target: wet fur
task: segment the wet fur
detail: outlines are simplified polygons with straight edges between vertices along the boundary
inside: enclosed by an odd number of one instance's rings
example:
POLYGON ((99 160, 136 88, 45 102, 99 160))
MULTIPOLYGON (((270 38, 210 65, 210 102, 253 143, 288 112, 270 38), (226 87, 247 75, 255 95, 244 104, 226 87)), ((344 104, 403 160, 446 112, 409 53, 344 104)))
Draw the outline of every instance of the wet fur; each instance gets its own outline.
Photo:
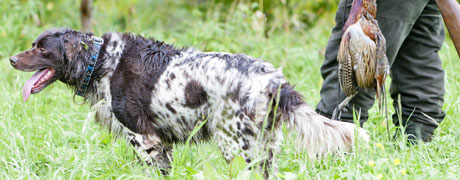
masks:
MULTIPOLYGON (((260 163, 266 169, 264 174, 267 179, 269 172, 274 166, 273 156, 276 152, 282 139, 281 126, 284 123, 298 132, 298 147, 306 151, 312 157, 349 150, 354 146, 356 125, 332 120, 319 115, 308 107, 300 94, 285 80, 280 69, 276 69, 269 63, 246 55, 215 52, 202 52, 191 49, 177 49, 172 46, 156 40, 126 33, 107 33, 102 36, 105 42, 101 49, 98 62, 87 92, 86 98, 96 112, 96 120, 112 132, 116 134, 124 135, 135 149, 141 159, 166 171, 170 167, 172 144, 185 142, 196 125, 206 122, 192 140, 199 141, 212 139, 221 148, 224 158, 230 162, 235 154, 240 155, 248 162, 263 159, 260 163)), ((50 50, 62 55, 54 58, 50 66, 57 70, 56 78, 67 84, 73 89, 78 88, 85 72, 85 67, 88 63, 90 54, 94 51, 90 38, 93 34, 86 34, 68 29, 52 29, 41 34, 36 42, 56 42, 58 47, 50 50), (80 42, 83 42, 89 46, 87 51, 80 42)), ((14 68, 20 69, 26 66, 35 66, 23 53, 16 55, 25 64, 14 68)), ((358 134, 362 139, 367 140, 367 135, 361 130, 358 134)))

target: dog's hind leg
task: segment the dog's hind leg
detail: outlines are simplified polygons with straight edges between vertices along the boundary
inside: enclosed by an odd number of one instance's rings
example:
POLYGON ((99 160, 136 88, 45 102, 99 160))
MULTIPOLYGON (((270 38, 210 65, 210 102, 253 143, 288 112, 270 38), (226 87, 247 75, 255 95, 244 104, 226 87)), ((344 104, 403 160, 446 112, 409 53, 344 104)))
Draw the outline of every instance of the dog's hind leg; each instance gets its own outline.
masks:
POLYGON ((250 151, 257 143, 255 134, 255 130, 249 122, 245 122, 245 120, 240 119, 237 115, 228 119, 221 120, 217 127, 215 134, 214 133, 215 140, 222 152, 222 154, 225 160, 230 163, 233 159, 235 155, 239 155, 244 158, 247 163, 251 162, 253 156, 250 151))
POLYGON ((270 179, 278 173, 278 169, 277 164, 275 161, 276 160, 275 155, 278 152, 280 143, 283 138, 280 129, 276 128, 272 130, 264 133, 264 136, 263 147, 260 149, 263 150, 265 156, 264 161, 261 161, 260 166, 264 173, 263 175, 265 180, 266 179, 270 179))
MULTIPOLYGON (((217 144, 222 152, 223 158, 229 163, 231 163, 235 155, 240 155, 244 158, 247 163, 251 162, 252 158, 248 155, 247 151, 249 147, 253 145, 248 139, 250 137, 242 137, 240 133, 233 132, 227 127, 218 127, 218 128, 215 134, 215 140, 217 144), (240 134, 239 138, 238 134, 240 134)), ((254 139, 253 137, 250 138, 254 139)))
POLYGON ((222 120, 220 124, 217 127, 215 135, 215 140, 222 152, 224 159, 231 164, 235 155, 240 155, 247 163, 263 170, 264 179, 269 179, 269 175, 272 170, 276 173, 276 168, 273 162, 274 158, 274 154, 277 149, 280 137, 274 137, 275 132, 268 131, 264 133, 268 136, 259 137, 260 129, 256 126, 255 122, 242 112, 228 119, 222 120))
POLYGON ((172 146, 168 145, 161 145, 161 141, 158 137, 150 135, 146 136, 146 135, 135 134, 129 133, 127 137, 128 142, 134 147, 138 158, 150 166, 157 166, 161 171, 163 175, 167 175, 170 168, 171 168, 170 163, 172 160, 172 146))

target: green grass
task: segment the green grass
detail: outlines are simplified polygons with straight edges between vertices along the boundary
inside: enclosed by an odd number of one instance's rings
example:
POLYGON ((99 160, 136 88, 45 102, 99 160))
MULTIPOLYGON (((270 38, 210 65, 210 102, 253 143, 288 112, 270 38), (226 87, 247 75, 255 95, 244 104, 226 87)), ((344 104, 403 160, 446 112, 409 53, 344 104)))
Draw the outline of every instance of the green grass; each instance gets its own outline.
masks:
MULTIPOLYGON (((11 0, 0 2, 0 72, 0 179, 231 179, 261 179, 260 172, 247 170, 244 161, 237 157, 230 165, 224 161, 217 147, 211 143, 205 143, 175 146, 173 167, 168 177, 163 177, 153 168, 143 165, 137 161, 132 148, 122 139, 117 139, 95 123, 87 105, 81 106, 72 103, 72 92, 63 84, 58 82, 23 103, 21 93, 22 85, 31 74, 14 70, 9 64, 8 57, 29 48, 39 33, 48 28, 66 26, 79 29, 78 2, 62 1, 11 0)), ((107 31, 127 31, 157 38, 180 47, 186 46, 205 51, 222 51, 243 53, 266 60, 282 68, 285 75, 306 98, 307 102, 314 107, 319 100, 319 92, 322 81, 319 71, 330 30, 334 24, 334 7, 311 23, 296 23, 298 18, 284 6, 273 9, 274 15, 265 25, 256 15, 257 3, 246 2, 229 4, 230 8, 214 1, 186 3, 188 1, 107 1, 97 0, 94 5, 94 29, 97 36, 107 31), (264 34, 264 27, 268 27, 268 39, 264 34)), ((446 89, 444 109, 447 116, 436 132, 432 143, 407 148, 403 139, 396 142, 388 142, 384 121, 374 107, 370 113, 372 117, 365 125, 372 139, 370 146, 352 154, 313 161, 307 159, 304 154, 295 153, 294 142, 287 133, 280 153, 276 155, 281 179, 377 179, 380 173, 384 179, 460 179, 460 128, 458 119, 460 107, 460 61, 450 40, 446 40, 441 52, 446 75, 446 89), (401 164, 395 165, 394 159, 399 159, 401 164), (400 173, 404 168, 407 174, 400 173)), ((395 127, 391 124, 391 133, 395 133, 395 127)))

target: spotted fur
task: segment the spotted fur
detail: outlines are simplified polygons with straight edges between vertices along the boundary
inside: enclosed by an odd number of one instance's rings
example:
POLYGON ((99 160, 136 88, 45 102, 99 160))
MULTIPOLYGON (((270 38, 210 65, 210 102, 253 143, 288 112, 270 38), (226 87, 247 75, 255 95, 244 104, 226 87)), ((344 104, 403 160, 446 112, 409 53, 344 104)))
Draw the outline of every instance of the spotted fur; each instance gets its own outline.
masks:
MULTIPOLYGON (((137 152, 139 157, 148 164, 156 165, 165 171, 170 167, 172 144, 185 142, 197 124, 205 123, 191 139, 195 142, 206 140, 211 140, 219 146, 226 161, 231 161, 235 155, 240 155, 248 162, 258 161, 265 170, 264 176, 268 178, 269 170, 276 169, 273 158, 282 140, 281 125, 285 122, 288 127, 297 131, 297 146, 313 157, 350 150, 355 143, 355 125, 331 120, 319 115, 306 105, 302 97, 284 78, 281 69, 274 68, 272 64, 246 55, 217 52, 202 52, 192 49, 177 49, 172 46, 159 41, 125 33, 107 33, 102 36, 105 42, 101 49, 99 60, 90 84, 86 98, 96 112, 96 121, 114 133, 124 135, 137 152)), ((68 29, 55 29, 45 32, 39 38, 51 38, 73 37, 72 41, 82 41, 92 45, 88 38, 93 34, 84 34, 68 29)), ((84 68, 66 67, 62 75, 58 74, 58 79, 76 89, 84 73, 84 68)), ((85 65, 88 60, 87 56, 80 56, 72 60, 66 58, 66 50, 62 48, 55 51, 63 51, 59 66, 73 64, 65 62, 73 61, 85 65)), ((357 132, 360 139, 367 140, 367 134, 362 129, 357 132)), ((78 51, 84 55, 84 49, 72 50, 73 54, 78 51)), ((69 47, 66 42, 62 42, 62 47, 69 47)))

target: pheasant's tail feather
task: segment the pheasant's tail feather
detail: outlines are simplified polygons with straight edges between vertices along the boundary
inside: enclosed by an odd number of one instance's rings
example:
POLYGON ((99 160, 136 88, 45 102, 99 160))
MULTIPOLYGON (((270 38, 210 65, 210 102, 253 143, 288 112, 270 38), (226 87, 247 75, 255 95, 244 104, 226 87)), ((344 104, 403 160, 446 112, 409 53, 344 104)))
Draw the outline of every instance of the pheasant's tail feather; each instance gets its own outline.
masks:
POLYGON ((385 106, 386 108, 386 93, 385 86, 384 82, 380 83, 381 82, 377 82, 376 92, 376 96, 378 101, 378 108, 379 112, 383 112, 384 108, 385 106))
POLYGON ((388 60, 386 56, 386 42, 384 36, 379 32, 376 37, 376 43, 377 47, 376 54, 377 61, 375 64, 376 73, 375 71, 376 87, 376 94, 378 101, 378 108, 380 112, 382 112, 384 107, 386 107, 386 99, 385 101, 386 95, 385 82, 387 75, 389 71, 389 65, 388 60))
POLYGON ((386 127, 388 135, 389 141, 391 138, 391 137, 389 129, 389 124, 388 111, 388 107, 386 95, 385 83, 383 82, 381 85, 378 81, 377 84, 377 91, 378 107, 379 113, 384 113, 384 117, 386 122, 386 127))
POLYGON ((380 83, 377 82, 376 85, 377 83, 376 91, 376 95, 378 103, 377 102, 378 106, 378 111, 381 112, 382 104, 382 100, 381 102, 382 97, 381 94, 381 90, 380 83))
POLYGON ((383 109, 385 114, 386 123, 386 127, 388 135, 388 140, 391 140, 391 137, 389 128, 389 124, 388 109, 387 99, 386 97, 385 84, 383 84, 383 90, 382 101, 384 108, 384 109, 382 107, 382 111, 383 109))
POLYGON ((350 41, 351 36, 349 33, 345 33, 342 37, 342 40, 340 45, 338 54, 337 59, 339 64, 338 73, 339 78, 340 86, 342 90, 346 96, 350 96, 354 94, 356 90, 356 82, 353 67, 353 63, 351 58, 349 41, 350 41))

